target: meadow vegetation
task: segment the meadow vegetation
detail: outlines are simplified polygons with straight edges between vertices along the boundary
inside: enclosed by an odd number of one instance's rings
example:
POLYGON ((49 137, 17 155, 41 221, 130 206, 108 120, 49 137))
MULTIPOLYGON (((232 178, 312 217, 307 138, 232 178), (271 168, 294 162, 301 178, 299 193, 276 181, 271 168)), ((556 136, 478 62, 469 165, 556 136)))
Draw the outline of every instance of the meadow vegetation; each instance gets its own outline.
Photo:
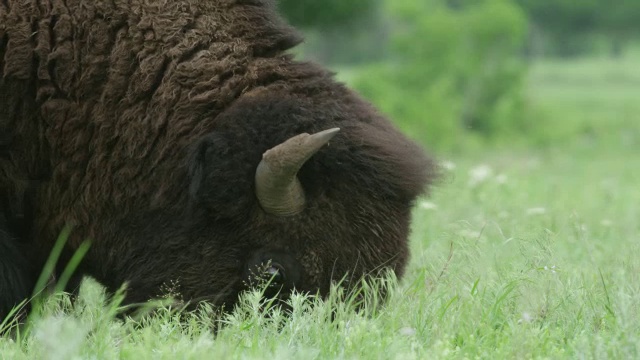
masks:
POLYGON ((533 68, 527 81, 526 96, 543 113, 552 117, 550 132, 561 131, 551 146, 537 147, 519 144, 506 151, 505 146, 450 155, 439 153, 447 173, 431 198, 422 199, 416 207, 412 244, 413 256, 405 280, 394 285, 385 307, 369 306, 359 313, 354 310, 354 301, 303 301, 302 295, 292 298, 293 312, 288 318, 278 311, 264 314, 258 293, 247 294, 238 310, 220 318, 210 309, 182 316, 166 306, 152 316, 124 320, 116 319, 118 300, 106 299, 101 286, 85 281, 75 307, 64 293, 48 298, 41 312, 14 336, 0 338, 0 354, 7 359, 130 358, 134 359, 213 358, 401 358, 637 358, 640 350, 640 259, 640 188, 639 125, 632 121, 640 109, 629 83, 639 75, 634 68, 599 60, 574 62, 543 62, 533 68))

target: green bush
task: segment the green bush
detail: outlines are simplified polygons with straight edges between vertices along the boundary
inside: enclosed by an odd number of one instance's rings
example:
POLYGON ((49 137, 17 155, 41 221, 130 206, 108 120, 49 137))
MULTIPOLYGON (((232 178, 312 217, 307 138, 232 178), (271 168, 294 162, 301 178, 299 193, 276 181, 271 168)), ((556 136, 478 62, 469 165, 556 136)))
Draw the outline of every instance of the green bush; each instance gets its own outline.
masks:
POLYGON ((307 28, 320 28, 329 29, 333 27, 345 25, 351 22, 371 15, 375 10, 377 5, 376 0, 326 0, 322 1, 310 0, 279 0, 277 3, 279 8, 285 15, 290 22, 297 26, 307 28))
POLYGON ((455 148, 460 146, 460 136, 467 134, 470 138, 494 140, 522 129, 525 121, 523 114, 524 104, 521 91, 526 68, 518 55, 525 41, 526 21, 519 8, 509 1, 494 0, 461 1, 454 7, 445 0, 412 1, 406 0, 386 0, 385 9, 393 18, 389 49, 392 58, 383 64, 367 67, 354 81, 354 86, 394 119, 401 128, 417 139, 437 148, 455 148))

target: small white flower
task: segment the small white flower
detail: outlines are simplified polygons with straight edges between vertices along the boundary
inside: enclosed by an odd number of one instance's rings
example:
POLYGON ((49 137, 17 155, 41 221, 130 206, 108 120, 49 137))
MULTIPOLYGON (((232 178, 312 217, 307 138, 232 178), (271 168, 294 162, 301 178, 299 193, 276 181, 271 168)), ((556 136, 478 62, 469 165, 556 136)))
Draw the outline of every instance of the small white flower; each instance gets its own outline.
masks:
POLYGON ((497 183, 501 185, 506 184, 507 180, 507 176, 504 174, 499 174, 495 179, 497 183))
POLYGON ((492 176, 493 172, 492 168, 486 164, 482 164, 475 167, 470 170, 469 173, 470 178, 469 183, 472 186, 474 186, 485 181, 492 176))
POLYGON ((547 212, 546 208, 542 207, 534 207, 526 210, 526 214, 529 215, 542 215, 546 213, 547 212))
POLYGON ((440 163, 441 167, 449 171, 456 169, 456 164, 450 161, 445 160, 440 163))
POLYGON ((519 322, 521 322, 530 323, 533 319, 533 317, 527 312, 523 312, 521 318, 519 322))
POLYGON ((404 327, 399 330, 399 332, 400 334, 406 336, 412 336, 416 334, 416 329, 415 329, 411 327, 404 327))
POLYGON ((77 356, 88 332, 88 329, 76 319, 70 317, 54 316, 44 318, 37 323, 35 328, 34 337, 36 343, 42 350, 46 354, 48 359, 68 359, 77 356))
POLYGON ((422 201, 419 203, 419 207, 423 209, 429 210, 433 210, 437 209, 437 205, 431 202, 427 201, 422 201))

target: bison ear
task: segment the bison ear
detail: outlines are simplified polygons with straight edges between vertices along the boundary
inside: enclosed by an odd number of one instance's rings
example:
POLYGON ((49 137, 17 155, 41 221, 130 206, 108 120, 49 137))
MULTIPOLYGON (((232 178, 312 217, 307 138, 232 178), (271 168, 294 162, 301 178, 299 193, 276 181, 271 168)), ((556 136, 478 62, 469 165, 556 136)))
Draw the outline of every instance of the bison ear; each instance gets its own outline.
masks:
POLYGON ((353 138, 360 140, 358 148, 353 150, 349 153, 352 169, 362 165, 367 169, 359 172, 350 172, 352 181, 362 188, 370 189, 391 199, 399 199, 403 202, 412 202, 419 196, 428 192, 431 186, 440 176, 440 172, 436 163, 424 151, 418 144, 408 139, 392 125, 384 122, 378 122, 371 124, 363 124, 353 129, 353 138))
POLYGON ((190 178, 189 191, 192 208, 205 210, 212 218, 228 218, 235 217, 248 209, 254 201, 253 194, 253 173, 255 169, 255 161, 251 162, 252 156, 259 159, 259 154, 254 154, 249 150, 243 149, 238 140, 228 133, 214 132, 205 136, 194 146, 189 158, 189 172, 190 178))

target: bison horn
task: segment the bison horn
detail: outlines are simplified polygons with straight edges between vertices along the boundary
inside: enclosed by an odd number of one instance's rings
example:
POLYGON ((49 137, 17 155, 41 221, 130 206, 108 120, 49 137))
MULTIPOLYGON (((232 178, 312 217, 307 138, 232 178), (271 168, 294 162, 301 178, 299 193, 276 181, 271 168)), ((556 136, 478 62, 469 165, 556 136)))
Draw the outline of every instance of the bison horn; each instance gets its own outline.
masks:
POLYGON ((312 134, 304 133, 297 135, 266 151, 256 170, 255 179, 256 195, 263 210, 270 214, 278 216, 290 216, 300 213, 305 207, 305 195, 301 184, 297 176, 299 170, 309 158, 332 139, 340 129, 334 128, 312 134))

